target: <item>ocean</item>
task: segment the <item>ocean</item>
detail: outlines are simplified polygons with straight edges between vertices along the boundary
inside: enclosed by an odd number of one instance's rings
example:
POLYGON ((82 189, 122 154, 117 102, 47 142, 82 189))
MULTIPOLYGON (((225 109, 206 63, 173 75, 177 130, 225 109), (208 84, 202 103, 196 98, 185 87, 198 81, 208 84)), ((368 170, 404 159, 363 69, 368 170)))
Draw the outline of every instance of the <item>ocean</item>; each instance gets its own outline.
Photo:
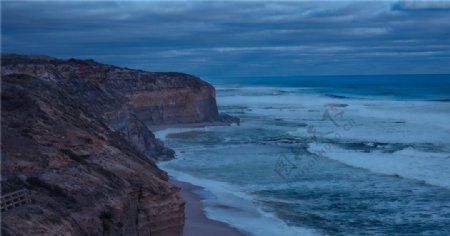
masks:
POLYGON ((195 128, 191 129, 168 129, 156 133, 165 143, 176 151, 177 159, 158 164, 174 178, 201 186, 205 189, 197 193, 205 199, 207 217, 225 222, 237 228, 256 235, 450 235, 450 75, 412 75, 390 76, 377 76, 270 77, 240 78, 205 78, 216 86, 219 111, 242 118, 240 126, 195 128))

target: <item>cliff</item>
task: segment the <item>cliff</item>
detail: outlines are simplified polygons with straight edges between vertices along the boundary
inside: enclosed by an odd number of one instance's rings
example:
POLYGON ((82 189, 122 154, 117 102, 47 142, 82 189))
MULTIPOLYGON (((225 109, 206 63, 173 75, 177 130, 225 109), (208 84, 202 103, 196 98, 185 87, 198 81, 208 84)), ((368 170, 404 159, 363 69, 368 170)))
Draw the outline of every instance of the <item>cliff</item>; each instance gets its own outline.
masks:
POLYGON ((3 55, 2 63, 2 194, 25 188, 30 192, 31 203, 7 211, 2 214, 2 235, 180 235, 184 224, 184 204, 179 194, 179 189, 169 184, 167 174, 157 168, 153 161, 173 158, 173 151, 165 147, 148 128, 152 126, 204 122, 232 122, 233 118, 217 114, 214 88, 196 77, 179 73, 154 73, 127 69, 98 63, 91 60, 62 60, 46 57, 35 57, 15 55, 3 55))
POLYGON ((91 60, 61 60, 45 57, 31 57, 16 55, 5 55, 2 60, 2 75, 21 73, 49 81, 67 83, 67 89, 71 90, 71 95, 81 98, 84 105, 92 107, 95 112, 99 113, 111 123, 120 123, 125 118, 127 113, 132 112, 142 121, 149 126, 165 124, 195 123, 202 122, 211 122, 219 120, 215 98, 215 92, 214 87, 194 76, 181 73, 154 73, 101 64, 91 60), (96 97, 89 96, 94 94, 96 97))
POLYGON ((67 97, 65 92, 48 82, 24 75, 2 76, 2 193, 9 192, 20 189, 28 189, 31 193, 32 203, 2 213, 2 235, 180 235, 184 220, 183 210, 185 205, 179 195, 179 190, 168 183, 167 175, 156 167, 155 163, 129 145, 123 137, 108 127, 73 99, 67 97))
POLYGON ((238 122, 218 114, 215 98, 215 91, 214 87, 194 76, 181 73, 157 73, 135 70, 97 63, 91 60, 62 60, 49 57, 24 56, 20 55, 4 55, 2 59, 2 75, 25 74, 54 84, 64 91, 66 96, 74 100, 93 114, 99 117, 114 130, 118 130, 139 150, 150 158, 161 160, 173 158, 173 152, 162 145, 146 127, 151 128, 157 126, 168 126, 176 124, 205 123, 225 123, 238 122))

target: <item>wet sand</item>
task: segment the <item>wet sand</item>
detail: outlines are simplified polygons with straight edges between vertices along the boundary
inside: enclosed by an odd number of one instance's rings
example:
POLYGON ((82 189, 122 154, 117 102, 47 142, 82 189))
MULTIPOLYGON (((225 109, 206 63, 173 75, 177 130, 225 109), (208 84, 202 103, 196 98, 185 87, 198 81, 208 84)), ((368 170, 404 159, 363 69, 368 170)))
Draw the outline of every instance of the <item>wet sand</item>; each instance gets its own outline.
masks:
POLYGON ((194 191, 202 188, 189 183, 171 179, 170 182, 177 186, 181 188, 181 197, 185 200, 186 204, 185 209, 185 217, 184 236, 208 236, 212 235, 217 236, 242 236, 249 235, 242 232, 236 229, 225 223, 214 220, 208 219, 204 211, 204 207, 200 197, 194 191))

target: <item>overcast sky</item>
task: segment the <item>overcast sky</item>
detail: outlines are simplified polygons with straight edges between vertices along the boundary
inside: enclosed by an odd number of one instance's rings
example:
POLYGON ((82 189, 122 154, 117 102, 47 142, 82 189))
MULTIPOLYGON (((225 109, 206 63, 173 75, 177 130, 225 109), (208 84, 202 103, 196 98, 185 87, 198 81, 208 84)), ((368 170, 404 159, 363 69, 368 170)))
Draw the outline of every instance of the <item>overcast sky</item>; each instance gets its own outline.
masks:
POLYGON ((375 74, 450 73, 450 1, 419 2, 415 1, 346 2, 340 1, 316 2, 260 2, 254 1, 212 2, 190 1, 168 2, 104 2, 54 1, 48 2, 2 1, 2 52, 29 54, 43 54, 58 57, 92 58, 101 62, 154 71, 181 71, 203 76, 234 76, 292 75, 375 74))

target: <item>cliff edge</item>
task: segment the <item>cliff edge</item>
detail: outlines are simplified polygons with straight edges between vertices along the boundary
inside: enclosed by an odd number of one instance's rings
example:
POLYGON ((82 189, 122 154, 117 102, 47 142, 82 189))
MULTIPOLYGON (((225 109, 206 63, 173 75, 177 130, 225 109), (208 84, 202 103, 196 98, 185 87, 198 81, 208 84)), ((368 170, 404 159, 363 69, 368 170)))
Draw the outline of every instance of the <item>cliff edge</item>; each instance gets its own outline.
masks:
POLYGON ((47 57, 12 55, 2 55, 2 195, 24 189, 28 195, 27 204, 7 210, 2 214, 2 235, 181 235, 184 222, 184 203, 179 194, 179 189, 168 183, 168 176, 155 165, 154 161, 173 158, 173 151, 165 147, 148 128, 153 126, 194 123, 232 122, 232 118, 218 115, 214 87, 194 76, 180 73, 156 73, 133 70, 98 63, 91 60, 63 60, 47 57))
POLYGON ((113 129, 121 132, 126 139, 149 158, 160 160, 165 160, 173 158, 173 152, 156 139, 148 129, 159 126, 167 126, 183 124, 204 123, 209 124, 214 123, 227 124, 238 121, 230 120, 228 116, 218 114, 214 87, 194 76, 181 73, 157 73, 134 70, 98 63, 92 60, 79 60, 75 59, 63 60, 42 56, 30 56, 7 54, 2 57, 2 75, 24 74, 40 79, 59 87, 68 98, 72 99, 102 120, 113 129))
POLYGON ((169 184, 167 175, 156 167, 153 161, 136 150, 117 132, 111 129, 56 86, 43 80, 25 75, 2 75, 2 195, 7 193, 25 189, 29 193, 30 203, 2 212, 2 235, 181 235, 184 219, 184 204, 179 195, 179 189, 169 184))

